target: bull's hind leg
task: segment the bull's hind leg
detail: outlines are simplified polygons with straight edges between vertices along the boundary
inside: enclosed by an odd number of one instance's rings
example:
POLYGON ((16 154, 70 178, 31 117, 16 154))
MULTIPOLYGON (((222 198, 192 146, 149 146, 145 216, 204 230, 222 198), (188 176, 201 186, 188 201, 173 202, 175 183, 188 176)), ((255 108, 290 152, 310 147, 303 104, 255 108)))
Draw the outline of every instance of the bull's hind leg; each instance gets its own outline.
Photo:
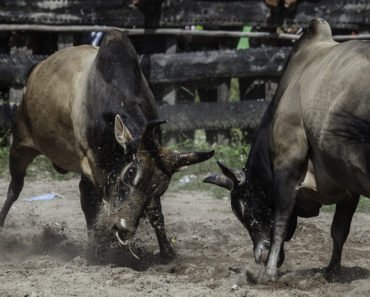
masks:
POLYGON ((3 227, 7 215, 10 209, 13 204, 18 198, 23 187, 24 179, 28 165, 33 161, 35 157, 39 155, 39 152, 31 148, 27 147, 20 147, 15 144, 13 144, 10 150, 9 165, 10 173, 11 177, 11 181, 8 188, 7 197, 3 207, 0 213, 0 227, 3 227))
POLYGON ((151 199, 146 207, 145 212, 149 219, 151 226, 154 228, 158 242, 160 250, 160 254, 161 260, 165 263, 170 261, 175 258, 175 253, 170 242, 169 241, 165 230, 164 223, 164 218, 161 205, 160 197, 155 197, 151 199))
POLYGON ((335 212, 331 228, 331 234, 333 241, 333 248, 331 260, 329 265, 326 270, 327 277, 331 279, 340 274, 341 263, 341 259, 343 246, 347 238, 349 233, 353 215, 357 207, 359 200, 359 195, 351 195, 337 203, 335 212))

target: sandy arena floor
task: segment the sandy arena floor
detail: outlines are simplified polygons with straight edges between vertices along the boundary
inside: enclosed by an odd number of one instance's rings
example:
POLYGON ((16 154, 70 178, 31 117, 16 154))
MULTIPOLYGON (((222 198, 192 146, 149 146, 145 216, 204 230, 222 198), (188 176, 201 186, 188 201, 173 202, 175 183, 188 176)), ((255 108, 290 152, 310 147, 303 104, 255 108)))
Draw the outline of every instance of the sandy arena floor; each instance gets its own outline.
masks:
MULTIPOLYGON (((324 213, 319 218, 300 220, 295 237, 286 246, 286 260, 281 270, 282 276, 278 282, 256 285, 247 280, 246 269, 258 271, 253 259, 251 242, 246 231, 232 214, 229 201, 214 199, 204 192, 170 191, 162 198, 168 234, 173 240, 178 256, 177 260, 167 265, 159 265, 157 243, 154 232, 146 220, 141 223, 137 235, 137 239, 143 260, 139 262, 127 252, 111 253, 110 263, 92 264, 84 258, 87 239, 84 218, 79 204, 78 179, 67 181, 45 180, 26 184, 22 195, 11 210, 4 230, 0 231, 0 297, 18 296, 23 297, 79 296, 83 297, 100 296, 224 296, 273 297, 296 296, 309 297, 370 296, 370 215, 356 213, 350 236, 345 246, 343 255, 344 279, 334 283, 327 282, 322 274, 322 270, 329 262, 331 251, 330 227, 331 215, 324 213), (49 201, 28 202, 25 198, 55 191, 65 197, 49 201)), ((5 197, 7 186, 6 180, 0 180, 0 194, 5 197)))

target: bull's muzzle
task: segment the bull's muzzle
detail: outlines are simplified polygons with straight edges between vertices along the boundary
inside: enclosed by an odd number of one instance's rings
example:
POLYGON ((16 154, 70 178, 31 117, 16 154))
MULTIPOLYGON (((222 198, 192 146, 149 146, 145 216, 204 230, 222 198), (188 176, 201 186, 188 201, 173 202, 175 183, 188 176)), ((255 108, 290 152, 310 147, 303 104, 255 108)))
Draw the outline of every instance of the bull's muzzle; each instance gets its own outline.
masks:
POLYGON ((118 241, 122 246, 127 246, 129 249, 131 253, 136 259, 140 260, 140 259, 133 251, 131 246, 132 244, 132 240, 129 240, 133 238, 136 231, 136 228, 130 228, 129 225, 125 219, 121 218, 118 223, 117 223, 113 226, 113 230, 114 234, 118 241))
POLYGON ((127 245, 129 239, 130 239, 134 236, 136 229, 129 226, 128 222, 125 219, 121 218, 117 223, 113 225, 113 232, 118 241, 123 245, 127 245))

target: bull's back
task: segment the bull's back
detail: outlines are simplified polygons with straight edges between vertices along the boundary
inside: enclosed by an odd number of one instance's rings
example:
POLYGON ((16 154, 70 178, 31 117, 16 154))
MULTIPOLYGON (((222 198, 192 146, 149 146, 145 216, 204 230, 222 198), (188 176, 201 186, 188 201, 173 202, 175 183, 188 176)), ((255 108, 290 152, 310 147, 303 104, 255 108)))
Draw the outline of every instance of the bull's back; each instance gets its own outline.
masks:
POLYGON ((328 52, 324 59, 308 68, 306 73, 301 80, 309 83, 301 87, 302 113, 310 143, 313 147, 313 161, 317 169, 318 181, 320 185, 320 174, 324 177, 321 184, 327 183, 327 176, 350 190, 360 191, 364 194, 370 194, 369 180, 370 176, 370 62, 370 47, 369 43, 355 41, 337 45, 328 52))
POLYGON ((80 46, 62 50, 54 54, 34 68, 28 80, 25 93, 17 117, 18 121, 23 121, 26 127, 36 149, 41 153, 45 155, 53 162, 63 169, 75 171, 79 171, 79 162, 80 156, 78 139, 76 140, 76 130, 82 127, 76 127, 76 116, 84 118, 84 110, 82 109, 86 85, 88 74, 97 52, 97 48, 90 46, 80 46))

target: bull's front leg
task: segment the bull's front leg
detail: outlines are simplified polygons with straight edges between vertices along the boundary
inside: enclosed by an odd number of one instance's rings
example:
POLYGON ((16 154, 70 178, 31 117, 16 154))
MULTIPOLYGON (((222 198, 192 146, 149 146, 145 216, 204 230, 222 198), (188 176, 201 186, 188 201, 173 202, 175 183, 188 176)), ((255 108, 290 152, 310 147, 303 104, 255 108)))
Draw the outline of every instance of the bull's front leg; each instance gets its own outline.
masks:
POLYGON ((329 265, 326 270, 327 276, 329 279, 333 279, 340 274, 341 264, 341 259, 343 246, 347 238, 349 233, 353 215, 357 207, 359 200, 359 195, 350 195, 337 203, 335 212, 331 228, 331 234, 333 241, 333 248, 331 260, 329 265))
POLYGON ((274 175, 274 220, 271 237, 271 245, 266 270, 266 274, 274 280, 277 276, 277 269, 279 262, 279 257, 283 248, 284 241, 287 235, 289 219, 290 219, 295 204, 296 194, 296 188, 301 177, 302 170, 299 168, 287 168, 289 169, 275 170, 274 175))
POLYGON ((170 242, 167 236, 164 225, 164 218, 161 205, 160 196, 156 197, 153 197, 149 202, 145 209, 145 212, 149 219, 151 226, 154 228, 159 245, 161 261, 165 263, 169 262, 174 259, 176 255, 170 242))
POLYGON ((99 239, 97 238, 96 227, 95 225, 100 208, 101 204, 101 196, 96 189, 94 184, 85 176, 81 174, 81 179, 79 184, 80 192, 80 198, 81 206, 85 216, 87 226, 88 240, 87 253, 86 255, 88 259, 94 261, 98 259, 102 256, 105 247, 99 239))

